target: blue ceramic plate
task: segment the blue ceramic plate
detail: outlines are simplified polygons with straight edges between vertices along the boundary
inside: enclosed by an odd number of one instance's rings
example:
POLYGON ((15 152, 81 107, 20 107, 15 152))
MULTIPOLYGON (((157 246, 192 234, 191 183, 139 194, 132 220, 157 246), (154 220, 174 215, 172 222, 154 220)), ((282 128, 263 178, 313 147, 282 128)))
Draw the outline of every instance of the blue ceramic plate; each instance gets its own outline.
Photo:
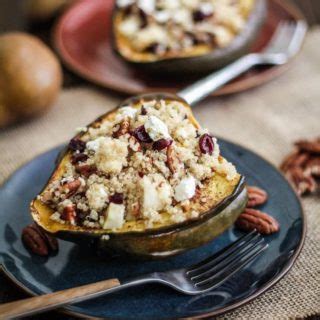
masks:
MULTIPOLYGON (((160 319, 209 316, 220 314, 235 308, 251 300, 269 288, 285 275, 293 264, 301 249, 305 235, 305 221, 299 200, 284 178, 275 168, 255 154, 235 144, 220 140, 224 156, 236 164, 240 172, 246 176, 249 184, 260 186, 268 192, 270 199, 263 209, 278 219, 281 229, 279 233, 266 237, 269 247, 267 251, 214 291, 197 296, 185 296, 168 288, 157 285, 148 285, 138 288, 134 288, 87 302, 68 307, 68 311, 79 315, 117 319, 160 319)), ((0 189, 0 256, 3 269, 16 283, 30 293, 38 295, 114 277, 121 279, 154 271, 160 271, 187 266, 203 259, 241 236, 241 232, 232 228, 209 244, 176 257, 164 261, 136 262, 118 258, 103 260, 90 251, 68 242, 60 241, 60 249, 58 255, 48 258, 33 256, 23 247, 20 238, 22 228, 32 221, 29 212, 29 202, 43 187, 54 167, 54 161, 61 148, 56 148, 36 158, 17 171, 0 189)))

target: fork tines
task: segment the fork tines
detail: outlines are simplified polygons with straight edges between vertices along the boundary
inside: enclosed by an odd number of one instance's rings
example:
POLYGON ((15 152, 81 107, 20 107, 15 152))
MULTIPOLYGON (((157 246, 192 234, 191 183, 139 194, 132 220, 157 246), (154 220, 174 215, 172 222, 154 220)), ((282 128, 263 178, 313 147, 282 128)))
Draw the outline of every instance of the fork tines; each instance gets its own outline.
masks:
POLYGON ((203 261, 187 270, 186 275, 196 288, 203 290, 210 289, 217 286, 235 273, 247 264, 268 247, 268 245, 257 231, 253 229, 253 231, 237 240, 237 241, 203 261))

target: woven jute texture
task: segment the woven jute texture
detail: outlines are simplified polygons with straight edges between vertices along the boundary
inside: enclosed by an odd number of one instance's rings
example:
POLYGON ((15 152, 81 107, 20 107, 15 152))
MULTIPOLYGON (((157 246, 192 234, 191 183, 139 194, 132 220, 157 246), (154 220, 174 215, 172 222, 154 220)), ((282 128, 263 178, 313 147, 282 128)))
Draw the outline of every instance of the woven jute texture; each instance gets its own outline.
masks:
MULTIPOLYGON (((253 90, 229 97, 210 99, 198 105, 193 111, 201 123, 217 135, 241 144, 253 150, 277 166, 279 165, 284 156, 292 150, 292 143, 299 138, 312 138, 320 135, 320 29, 314 29, 309 34, 303 51, 292 65, 290 70, 284 75, 270 83, 253 90)), ((0 168, 0 182, 4 181, 16 168, 40 153, 68 140, 74 133, 75 128, 83 126, 93 120, 99 115, 113 108, 122 98, 103 91, 91 88, 78 88, 63 91, 52 110, 42 117, 30 122, 1 131, 0 136, 1 163, 0 168)), ((303 203, 308 220, 307 238, 302 252, 295 265, 287 276, 266 293, 245 306, 223 316, 219 319, 285 319, 320 314, 320 202, 318 197, 303 198, 303 203)))

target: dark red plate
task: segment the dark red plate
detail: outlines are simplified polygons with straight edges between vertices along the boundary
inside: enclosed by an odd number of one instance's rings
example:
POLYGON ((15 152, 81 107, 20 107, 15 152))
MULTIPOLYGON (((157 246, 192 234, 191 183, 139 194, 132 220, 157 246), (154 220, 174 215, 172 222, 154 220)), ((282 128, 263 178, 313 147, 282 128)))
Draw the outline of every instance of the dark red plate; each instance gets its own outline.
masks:
MULTIPOLYGON (((171 79, 164 77, 152 77, 131 68, 118 57, 113 51, 111 43, 111 17, 114 0, 82 0, 77 2, 65 12, 58 22, 54 31, 54 40, 55 46, 63 61, 69 68, 82 77, 94 83, 119 92, 129 94, 138 94, 153 91, 175 92, 189 84, 196 79, 171 79)), ((280 20, 294 20, 303 19, 301 12, 287 0, 270 0, 267 20, 261 32, 253 46, 252 51, 259 52, 268 43, 280 20)), ((213 94, 222 95, 238 92, 261 85, 279 75, 287 69, 288 65, 256 68, 236 79, 213 94)))

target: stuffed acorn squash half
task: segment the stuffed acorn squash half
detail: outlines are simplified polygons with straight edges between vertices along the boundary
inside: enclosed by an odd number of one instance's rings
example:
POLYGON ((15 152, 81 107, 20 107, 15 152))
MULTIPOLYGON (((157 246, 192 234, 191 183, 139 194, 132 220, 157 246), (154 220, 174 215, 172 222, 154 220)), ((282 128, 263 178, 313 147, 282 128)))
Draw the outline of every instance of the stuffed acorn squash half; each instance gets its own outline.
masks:
POLYGON ((237 172, 234 166, 221 156, 217 140, 205 129, 201 128, 193 116, 187 103, 175 96, 163 95, 153 96, 148 95, 128 100, 118 108, 100 117, 71 140, 65 153, 60 157, 56 168, 44 189, 31 203, 31 213, 35 222, 45 230, 63 239, 91 243, 91 240, 97 240, 99 247, 127 254, 147 258, 159 258, 177 254, 199 246, 208 242, 231 226, 246 205, 247 196, 243 178, 237 172))
POLYGON ((203 73, 226 65, 248 52, 262 25, 266 14, 266 0, 260 0, 132 0, 118 0, 114 9, 113 26, 114 47, 117 53, 126 61, 132 65, 143 69, 149 72, 162 73, 191 74, 203 73))

